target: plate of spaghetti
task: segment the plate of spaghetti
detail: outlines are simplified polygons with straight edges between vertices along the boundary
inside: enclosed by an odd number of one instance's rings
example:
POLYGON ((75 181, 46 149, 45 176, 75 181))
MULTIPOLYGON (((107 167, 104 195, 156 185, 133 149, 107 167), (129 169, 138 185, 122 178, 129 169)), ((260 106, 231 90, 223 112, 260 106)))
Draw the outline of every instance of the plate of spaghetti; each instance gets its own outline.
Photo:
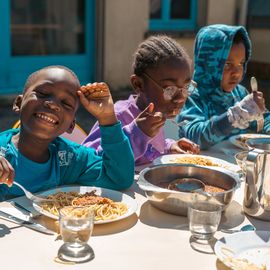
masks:
POLYGON ((164 155, 159 157, 153 161, 154 166, 155 165, 162 164, 191 164, 201 166, 220 168, 226 169, 234 173, 238 173, 242 170, 239 166, 221 159, 216 158, 209 156, 204 155, 184 154, 170 154, 168 155, 164 155))
POLYGON ((53 200, 52 202, 39 204, 33 203, 33 207, 40 213, 51 218, 55 219, 59 219, 59 209, 66 206, 83 206, 93 208, 95 212, 95 224, 100 224, 107 223, 120 220, 128 217, 134 213, 137 209, 137 203, 134 199, 127 195, 123 193, 116 191, 108 189, 96 187, 80 186, 65 186, 43 192, 38 195, 40 195, 53 200))
POLYGON ((270 135, 266 134, 239 134, 230 137, 229 140, 232 144, 242 149, 247 150, 248 150, 248 148, 247 143, 246 145, 247 140, 251 139, 260 138, 270 138, 270 135))

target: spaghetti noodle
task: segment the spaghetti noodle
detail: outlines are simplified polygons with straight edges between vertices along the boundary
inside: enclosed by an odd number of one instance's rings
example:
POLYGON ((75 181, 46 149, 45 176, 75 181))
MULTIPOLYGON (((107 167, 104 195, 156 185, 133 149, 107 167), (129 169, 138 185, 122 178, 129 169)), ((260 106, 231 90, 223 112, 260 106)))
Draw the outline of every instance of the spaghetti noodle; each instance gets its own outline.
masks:
POLYGON ((221 166, 217 163, 216 163, 209 159, 201 157, 195 156, 193 157, 181 157, 172 159, 171 162, 174 163, 191 164, 205 166, 221 166))
POLYGON ((77 192, 58 192, 52 195, 47 196, 48 199, 52 199, 52 202, 44 203, 41 205, 44 210, 56 216, 59 216, 59 209, 66 206, 82 206, 89 207, 93 209, 95 213, 95 221, 116 219, 116 218, 125 214, 128 210, 127 205, 121 202, 115 202, 108 198, 99 196, 95 194, 96 190, 92 190, 94 191, 84 193, 86 194, 81 194, 77 192))

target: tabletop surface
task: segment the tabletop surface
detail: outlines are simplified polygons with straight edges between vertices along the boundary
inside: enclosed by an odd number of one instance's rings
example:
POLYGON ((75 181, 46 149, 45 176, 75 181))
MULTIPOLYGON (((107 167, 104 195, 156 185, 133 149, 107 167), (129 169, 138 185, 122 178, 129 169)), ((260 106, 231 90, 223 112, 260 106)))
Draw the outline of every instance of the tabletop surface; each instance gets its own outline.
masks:
MULTIPOLYGON (((56 235, 46 235, 4 220, 0 218, 0 250, 1 266, 10 269, 53 269, 115 269, 119 270, 124 269, 195 269, 206 270, 214 269, 223 270, 230 269, 217 259, 216 254, 207 254, 194 250, 190 244, 190 236, 187 217, 172 215, 157 209, 148 202, 142 190, 140 190, 135 180, 133 186, 124 192, 137 200, 139 206, 137 212, 128 218, 115 222, 95 226, 93 234, 89 242, 95 253, 95 258, 91 261, 83 264, 69 265, 61 264, 54 261, 58 250, 63 242, 56 235)), ((261 221, 245 216, 242 210, 243 186, 236 191, 232 202, 223 214, 220 228, 236 228, 251 222, 258 230, 269 230, 269 222, 261 221)), ((242 149, 237 149, 228 142, 222 142, 203 154, 223 159, 234 163, 233 155, 242 149)), ((29 201, 23 197, 15 199, 26 207, 30 207, 29 201)), ((218 239, 226 235, 219 230, 214 236, 218 239)), ((9 206, 9 202, 1 202, 0 206, 9 206)))

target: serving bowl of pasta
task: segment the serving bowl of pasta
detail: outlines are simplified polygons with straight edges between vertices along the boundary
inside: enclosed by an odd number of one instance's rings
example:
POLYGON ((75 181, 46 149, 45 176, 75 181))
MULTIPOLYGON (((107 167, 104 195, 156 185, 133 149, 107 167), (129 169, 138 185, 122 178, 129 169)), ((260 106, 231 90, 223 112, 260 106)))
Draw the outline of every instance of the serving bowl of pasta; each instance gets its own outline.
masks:
POLYGON ((187 212, 188 206, 196 201, 205 201, 217 204, 221 206, 223 210, 227 207, 232 200, 235 191, 240 185, 240 180, 236 174, 232 174, 223 168, 213 168, 190 164, 164 164, 160 165, 154 165, 143 170, 140 174, 138 182, 139 187, 144 191, 150 203, 161 210, 178 215, 186 216, 187 212), (204 191, 185 192, 175 189, 175 185, 183 179, 197 179, 203 182, 206 187, 204 191))
POLYGON ((52 202, 39 204, 33 203, 35 210, 44 215, 53 219, 59 219, 59 212, 60 208, 67 206, 81 206, 88 207, 93 209, 95 213, 95 219, 94 224, 100 224, 107 223, 120 220, 128 217, 137 211, 137 202, 132 198, 126 194, 116 191, 104 188, 84 186, 66 186, 52 189, 39 194, 47 198, 52 199, 52 202))

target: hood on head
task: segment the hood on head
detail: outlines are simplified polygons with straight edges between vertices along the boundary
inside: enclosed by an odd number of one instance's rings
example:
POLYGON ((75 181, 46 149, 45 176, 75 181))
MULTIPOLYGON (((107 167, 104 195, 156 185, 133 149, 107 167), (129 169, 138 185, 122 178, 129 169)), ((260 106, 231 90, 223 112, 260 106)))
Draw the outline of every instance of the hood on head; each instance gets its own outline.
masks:
POLYGON ((221 83, 224 66, 227 59, 229 55, 233 42, 234 37, 236 33, 241 32, 244 39, 244 44, 246 48, 246 59, 244 67, 244 75, 246 71, 246 67, 247 63, 250 58, 251 54, 251 43, 249 38, 247 32, 243 26, 233 26, 218 24, 204 27, 199 31, 196 37, 194 51, 194 63, 195 69, 193 79, 197 82, 199 90, 205 92, 202 94, 213 94, 213 90, 219 92, 223 92, 221 88, 221 83))

